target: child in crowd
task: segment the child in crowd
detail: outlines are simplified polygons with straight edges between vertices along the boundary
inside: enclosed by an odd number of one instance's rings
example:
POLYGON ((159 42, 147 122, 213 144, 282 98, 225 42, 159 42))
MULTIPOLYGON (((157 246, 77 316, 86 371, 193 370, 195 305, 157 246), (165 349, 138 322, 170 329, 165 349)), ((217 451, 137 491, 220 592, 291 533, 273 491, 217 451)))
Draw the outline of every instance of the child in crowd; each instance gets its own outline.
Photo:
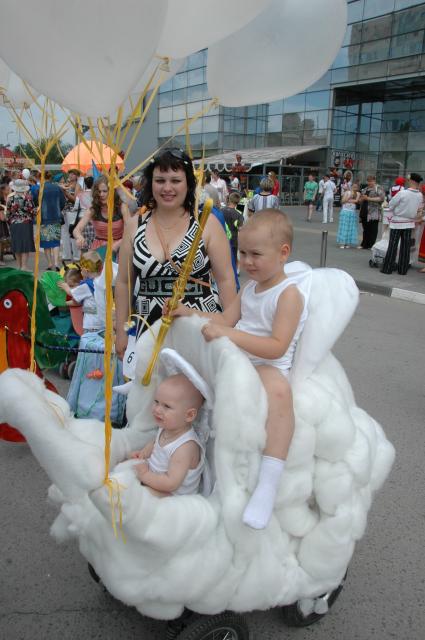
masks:
POLYGON ((226 207, 222 209, 222 212, 227 226, 231 233, 231 237, 230 241, 231 249, 236 265, 238 260, 238 232, 244 221, 243 214, 238 211, 236 207, 239 203, 241 198, 239 193, 233 192, 228 197, 228 203, 226 207))
POLYGON ((303 296, 295 284, 285 275, 284 266, 290 256, 293 237, 292 225, 287 215, 277 209, 267 209, 250 218, 239 232, 239 249, 241 265, 251 279, 246 284, 233 303, 222 313, 201 313, 180 304, 173 316, 187 316, 195 314, 209 318, 210 322, 203 326, 202 332, 207 342, 225 335, 246 353, 256 368, 268 396, 267 437, 257 486, 244 511, 243 522, 254 529, 264 529, 269 522, 294 429, 294 418, 291 389, 287 378, 292 365, 296 346, 307 316, 307 311, 303 296))
MULTIPOLYGON (((72 287, 66 282, 57 283, 75 303, 83 305, 83 333, 81 337, 76 365, 69 390, 67 400, 76 417, 104 420, 105 414, 104 381, 104 365, 103 361, 105 318, 105 290, 104 279, 102 275, 103 263, 99 254, 95 251, 88 251, 82 255, 80 262, 82 279, 78 286, 72 287)), ((114 393, 111 412, 111 422, 120 424, 124 408, 124 397, 114 393)), ((114 385, 123 384, 122 363, 115 358, 114 385)))
POLYGON ((156 389, 152 412, 158 427, 156 438, 150 442, 142 449, 131 454, 130 459, 141 460, 135 468, 137 476, 142 483, 150 488, 154 494, 160 497, 197 493, 204 465, 204 449, 192 425, 203 403, 204 399, 198 390, 184 374, 176 374, 165 379, 156 389))

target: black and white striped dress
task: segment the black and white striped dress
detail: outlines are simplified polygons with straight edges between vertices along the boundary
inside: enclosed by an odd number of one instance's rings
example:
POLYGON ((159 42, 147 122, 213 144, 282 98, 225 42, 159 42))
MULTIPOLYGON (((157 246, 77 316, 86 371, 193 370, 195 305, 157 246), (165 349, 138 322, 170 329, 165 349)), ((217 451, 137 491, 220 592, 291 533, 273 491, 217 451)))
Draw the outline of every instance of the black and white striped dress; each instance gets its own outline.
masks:
MULTIPOLYGON (((172 295, 173 285, 179 274, 167 259, 163 264, 152 256, 146 244, 145 234, 147 222, 151 216, 151 211, 141 221, 134 240, 133 264, 136 278, 134 311, 151 325, 161 317, 164 301, 172 295)), ((208 312, 213 312, 221 310, 216 296, 211 288, 196 282, 188 281, 186 285, 185 296, 182 302, 187 306, 208 312)), ((202 239, 201 240, 193 264, 191 276, 211 285, 211 264, 202 239)), ((171 258, 176 265, 181 268, 194 239, 199 224, 192 215, 188 230, 179 246, 171 254, 171 258)), ((138 320, 137 329, 137 339, 147 328, 145 324, 138 320)))

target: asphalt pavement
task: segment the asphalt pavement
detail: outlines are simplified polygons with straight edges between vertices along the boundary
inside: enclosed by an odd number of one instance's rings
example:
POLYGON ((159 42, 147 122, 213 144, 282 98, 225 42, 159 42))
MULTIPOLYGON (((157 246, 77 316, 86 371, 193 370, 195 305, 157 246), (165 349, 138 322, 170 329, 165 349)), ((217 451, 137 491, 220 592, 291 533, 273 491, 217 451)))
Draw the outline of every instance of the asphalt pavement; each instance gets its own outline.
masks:
MULTIPOLYGON (((252 640, 423 640, 425 624, 425 555, 423 551, 425 473, 423 459, 425 448, 424 423, 423 346, 423 309, 421 305, 370 294, 363 294, 356 314, 334 350, 347 372, 355 393, 357 403, 379 421, 396 448, 397 456, 392 473, 373 503, 365 536, 357 545, 343 591, 328 615, 319 623, 306 629, 290 629, 283 626, 281 611, 254 612, 247 615, 252 640)), ((49 481, 25 445, 16 445, 0 442, 0 467, 2 471, 0 502, 2 525, 0 531, 0 640, 131 640, 159 640, 164 638, 165 623, 146 619, 135 610, 116 601, 93 582, 76 544, 58 545, 48 534, 57 510, 46 502, 49 481)), ((60 381, 61 392, 66 393, 67 382, 60 381)))

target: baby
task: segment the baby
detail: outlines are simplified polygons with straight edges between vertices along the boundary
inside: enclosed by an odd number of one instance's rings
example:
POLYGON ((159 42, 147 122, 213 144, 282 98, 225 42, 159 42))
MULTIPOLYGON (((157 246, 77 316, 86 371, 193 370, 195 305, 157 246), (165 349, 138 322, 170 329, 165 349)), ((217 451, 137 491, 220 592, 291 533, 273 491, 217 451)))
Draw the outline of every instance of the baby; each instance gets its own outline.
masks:
POLYGON ((277 209, 268 209, 254 215, 239 231, 239 247, 241 267, 251 279, 247 282, 232 304, 222 313, 203 313, 180 305, 172 315, 187 316, 194 314, 209 318, 210 322, 203 326, 202 333, 207 342, 225 335, 246 353, 255 367, 265 388, 268 399, 268 413, 266 425, 267 438, 257 486, 244 511, 243 522, 252 528, 263 529, 269 522, 294 429, 294 418, 291 389, 287 377, 292 366, 296 345, 303 328, 307 315, 303 296, 294 283, 285 276, 284 266, 290 256, 293 237, 292 225, 287 215, 277 209))
POLYGON ((203 396, 184 374, 176 374, 165 379, 156 389, 152 412, 159 429, 156 438, 139 451, 131 453, 129 459, 140 459, 141 463, 134 467, 137 475, 141 483, 151 488, 154 494, 161 497, 197 493, 204 465, 204 451, 200 441, 192 425, 204 401, 203 396))

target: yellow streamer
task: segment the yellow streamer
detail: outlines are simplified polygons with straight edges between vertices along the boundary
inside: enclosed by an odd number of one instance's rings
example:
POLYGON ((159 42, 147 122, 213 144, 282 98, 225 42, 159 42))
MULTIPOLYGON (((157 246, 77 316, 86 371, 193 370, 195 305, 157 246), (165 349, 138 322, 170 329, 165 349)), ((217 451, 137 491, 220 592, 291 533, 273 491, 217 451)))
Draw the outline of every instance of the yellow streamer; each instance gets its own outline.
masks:
POLYGON ((163 316, 151 359, 141 383, 146 386, 150 384, 151 379, 154 368, 167 333, 172 323, 173 319, 171 312, 175 310, 181 300, 184 296, 186 284, 191 272, 196 253, 207 221, 213 206, 213 200, 209 198, 204 204, 201 219, 190 249, 185 259, 180 273, 173 287, 173 292, 168 304, 168 312, 166 316, 163 316))

